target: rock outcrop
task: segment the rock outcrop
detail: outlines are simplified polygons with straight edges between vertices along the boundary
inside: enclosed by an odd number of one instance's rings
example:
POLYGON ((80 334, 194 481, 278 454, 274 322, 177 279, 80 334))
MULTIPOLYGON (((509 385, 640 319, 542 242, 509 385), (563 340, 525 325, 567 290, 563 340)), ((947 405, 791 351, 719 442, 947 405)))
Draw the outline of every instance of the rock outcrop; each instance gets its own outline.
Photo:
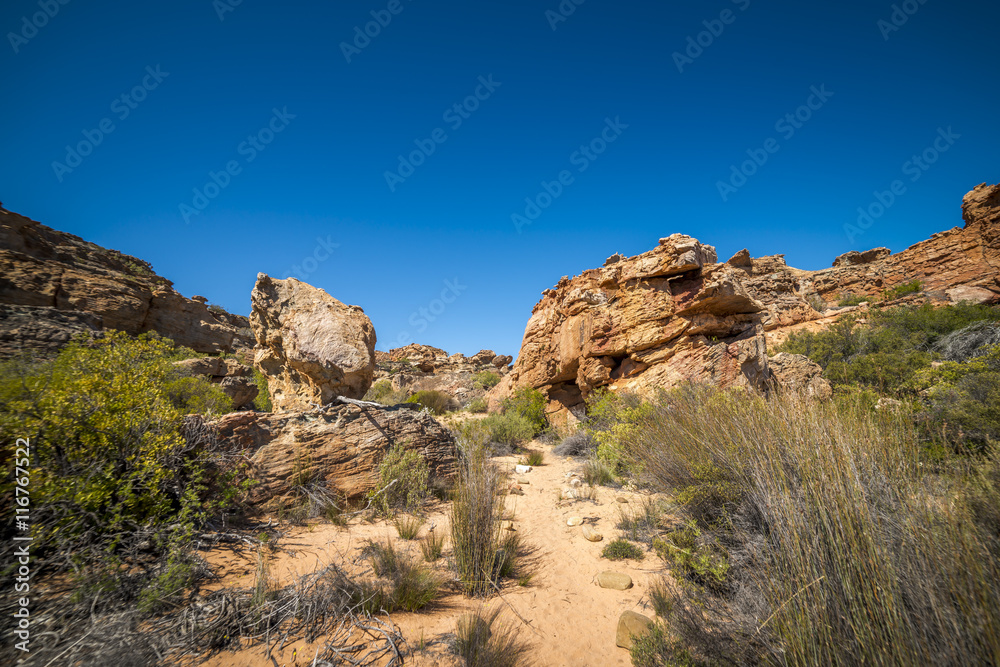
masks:
POLYGON ((7 356, 22 350, 41 356, 53 356, 74 334, 116 329, 132 334, 156 332, 198 352, 215 354, 253 346, 246 319, 183 297, 174 290, 170 281, 155 274, 147 262, 88 242, 74 235, 54 230, 26 217, 0 209, 0 355, 7 356))
POLYGON ((484 395, 484 388, 477 379, 477 374, 487 371, 499 376, 509 373, 509 365, 514 359, 508 355, 498 355, 491 350, 482 350, 471 356, 458 353, 449 355, 446 351, 430 346, 418 344, 411 344, 404 347, 376 353, 378 362, 375 375, 376 379, 390 379, 393 391, 405 390, 410 393, 428 390, 442 391, 451 395, 462 405, 466 405, 474 399, 484 395))
POLYGON ((528 386, 544 391, 549 400, 549 419, 559 428, 571 427, 582 414, 584 399, 599 387, 643 393, 655 387, 671 387, 687 381, 706 381, 723 387, 744 386, 764 389, 768 380, 768 366, 760 314, 765 308, 743 287, 744 272, 730 264, 718 264, 715 249, 687 236, 676 234, 660 240, 658 248, 631 258, 612 256, 602 268, 589 270, 574 278, 563 277, 554 289, 546 290, 528 322, 519 355, 513 369, 490 394, 490 409, 496 410, 503 399, 519 387, 528 386))
POLYGON ((235 412, 208 423, 224 450, 240 453, 250 458, 260 483, 252 489, 252 502, 265 507, 291 500, 297 486, 307 480, 311 483, 320 483, 348 500, 357 500, 378 485, 377 467, 387 451, 396 443, 420 452, 430 468, 432 478, 447 479, 455 474, 456 452, 454 439, 450 432, 430 416, 404 405, 388 408, 337 404, 332 404, 321 409, 307 412, 283 413, 235 412))
POLYGON ((345 305, 325 292, 293 278, 278 280, 261 273, 251 294, 252 308, 250 323, 257 342, 254 364, 267 378, 272 404, 275 410, 306 410, 326 403, 337 396, 361 399, 372 384, 374 373, 376 334, 371 321, 360 307, 345 305))
POLYGON ((769 369, 775 386, 780 389, 801 392, 824 401, 832 396, 832 388, 829 382, 822 377, 823 368, 803 355, 786 353, 782 352, 775 355, 769 359, 769 369))
POLYGON ((894 255, 883 247, 863 252, 853 251, 840 256, 834 261, 833 268, 816 271, 805 271, 787 266, 783 254, 752 259, 746 251, 742 251, 728 263, 744 273, 747 292, 766 307, 763 323, 770 342, 777 342, 786 336, 788 328, 809 328, 804 324, 830 317, 840 301, 848 297, 878 299, 888 290, 904 284, 919 281, 924 297, 930 301, 940 303, 971 301, 982 303, 1000 303, 1000 185, 981 184, 964 196, 962 209, 965 226, 938 233, 894 255))

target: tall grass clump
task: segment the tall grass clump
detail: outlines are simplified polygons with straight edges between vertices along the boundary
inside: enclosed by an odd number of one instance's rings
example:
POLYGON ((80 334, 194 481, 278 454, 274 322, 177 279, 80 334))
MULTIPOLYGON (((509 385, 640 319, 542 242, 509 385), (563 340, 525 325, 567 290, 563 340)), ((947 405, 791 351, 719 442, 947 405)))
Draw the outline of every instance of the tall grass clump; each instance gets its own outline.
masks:
MULTIPOLYGON (((721 661, 798 665, 831 664, 997 664, 1000 660, 1000 568, 983 521, 984 506, 968 502, 964 476, 951 472, 926 473, 911 414, 906 407, 882 411, 853 394, 822 403, 793 395, 765 397, 691 386, 663 394, 651 403, 648 415, 620 441, 622 454, 641 468, 654 484, 673 493, 692 522, 690 531, 659 551, 666 558, 680 546, 694 555, 712 553, 713 586, 699 584, 691 561, 670 557, 684 589, 674 615, 675 628, 699 653, 721 661)), ((977 488, 984 489, 992 481, 983 476, 977 488)))
POLYGON ((460 617, 456 627, 456 652, 464 661, 466 667, 515 667, 526 664, 529 647, 525 641, 519 627, 509 620, 501 618, 502 607, 498 606, 490 611, 483 610, 460 617))
POLYGON ((502 550, 500 530, 504 512, 504 498, 501 494, 505 480, 500 468, 489 460, 486 444, 482 437, 476 438, 474 433, 459 438, 461 454, 459 464, 458 481, 450 511, 450 520, 454 559, 462 589, 468 596, 485 596, 492 591, 506 559, 502 550))

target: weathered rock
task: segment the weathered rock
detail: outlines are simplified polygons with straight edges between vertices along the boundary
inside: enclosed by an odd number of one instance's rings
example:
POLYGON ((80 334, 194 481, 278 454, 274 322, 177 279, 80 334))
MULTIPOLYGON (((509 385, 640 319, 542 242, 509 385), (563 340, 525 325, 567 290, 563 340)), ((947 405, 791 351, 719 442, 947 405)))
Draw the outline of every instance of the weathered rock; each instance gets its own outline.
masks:
POLYGON ((247 407, 252 407, 252 403, 259 393, 259 388, 255 381, 250 377, 242 376, 225 376, 218 379, 217 383, 220 389, 231 399, 234 409, 241 409, 247 407))
POLYGON ((0 358, 8 358, 16 355, 20 352, 27 352, 36 357, 52 357, 76 335, 93 336, 101 331, 101 318, 94 314, 81 311, 69 311, 43 306, 24 306, 0 304, 0 358))
POLYGON ((249 457, 261 482, 252 489, 252 502, 266 505, 272 501, 289 497, 302 479, 322 483, 348 499, 358 499, 378 485, 377 466, 392 445, 397 444, 420 452, 428 464, 433 478, 447 479, 454 475, 456 450, 452 434, 429 415, 402 407, 380 408, 333 404, 322 409, 308 412, 281 412, 277 413, 237 412, 225 415, 209 423, 224 450, 239 452, 249 457))
POLYGON ((258 344, 254 365, 267 377, 272 403, 276 410, 300 410, 327 403, 338 395, 358 399, 362 398, 372 383, 374 375, 374 349, 376 337, 373 325, 360 307, 345 305, 325 292, 293 278, 278 280, 261 273, 251 295, 252 309, 250 322, 258 344))
POLYGON ((626 590, 632 587, 633 584, 632 579, 629 575, 612 571, 604 571, 599 574, 597 578, 597 583, 601 588, 619 590, 626 590))
POLYGON ((598 542, 603 540, 603 535, 589 526, 585 525, 582 528, 582 534, 585 539, 591 542, 598 542))
POLYGON ((616 645, 622 648, 631 649, 633 641, 632 637, 643 637, 649 633, 653 623, 652 619, 631 610, 627 610, 621 614, 618 624, 616 636, 616 645))
POLYGON ((404 347, 391 350, 387 353, 376 352, 375 380, 386 378, 390 379, 393 391, 406 391, 412 393, 420 391, 440 391, 449 394, 460 404, 464 406, 485 393, 479 374, 487 372, 498 375, 508 372, 507 364, 512 360, 509 356, 498 356, 490 350, 482 350, 471 357, 460 353, 449 355, 441 349, 419 344, 411 344, 404 347), (505 363, 497 366, 497 359, 505 363))
POLYGON ((782 352, 769 359, 769 367, 775 383, 780 389, 803 392, 808 395, 823 400, 829 399, 832 395, 832 388, 829 382, 822 377, 823 368, 803 355, 786 353, 782 352))
POLYGON ((252 346, 246 318, 210 309, 204 303, 184 298, 173 289, 170 281, 154 273, 151 266, 143 260, 87 242, 77 236, 52 229, 21 215, 0 209, 0 305, 34 308, 35 323, 25 322, 23 310, 7 310, 0 326, 0 353, 9 356, 8 349, 23 350, 50 357, 75 333, 103 329, 116 329, 132 334, 154 331, 196 351, 214 354, 252 346), (76 317, 62 313, 76 313, 76 317))
POLYGON ((963 197, 962 214, 966 225, 938 233, 896 254, 889 254, 886 248, 878 248, 864 252, 850 252, 836 258, 834 268, 817 271, 805 271, 788 267, 781 255, 751 259, 745 283, 750 294, 767 308, 763 321, 769 345, 779 344, 791 331, 823 329, 834 321, 811 306, 818 300, 832 305, 849 296, 879 300, 885 291, 905 283, 920 281, 924 300, 934 303, 953 303, 964 300, 985 303, 1000 303, 1000 186, 981 184, 963 197))
POLYGON ((570 517, 567 521, 567 526, 574 527, 582 524, 583 520, 581 517, 576 516, 570 517))
POLYGON ((252 401, 258 396, 259 388, 252 376, 252 368, 230 358, 210 357, 188 359, 174 362, 174 366, 188 374, 196 376, 204 376, 217 385, 232 401, 234 409, 238 410, 252 407, 252 401))
POLYGON ((862 252, 854 251, 850 251, 839 256, 835 259, 832 266, 836 268, 848 266, 854 266, 871 263, 885 258, 891 255, 890 248, 880 247, 862 252))
POLYGON ((640 393, 693 380, 707 381, 723 386, 763 387, 767 379, 767 361, 759 313, 763 308, 743 287, 746 271, 716 262, 715 249, 687 236, 677 234, 663 239, 654 250, 587 271, 572 279, 564 278, 537 303, 525 331, 520 353, 512 370, 489 395, 490 410, 497 410, 503 400, 519 387, 529 386, 543 391, 549 400, 548 417, 557 427, 568 431, 582 415, 585 398, 599 387, 640 393))

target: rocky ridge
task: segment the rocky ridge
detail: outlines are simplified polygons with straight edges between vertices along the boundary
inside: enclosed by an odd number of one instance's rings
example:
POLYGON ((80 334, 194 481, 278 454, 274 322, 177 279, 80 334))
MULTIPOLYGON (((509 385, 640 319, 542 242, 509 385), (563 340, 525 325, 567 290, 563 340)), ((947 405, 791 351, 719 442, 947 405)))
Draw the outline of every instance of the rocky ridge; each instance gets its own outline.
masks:
POLYGON ((8 357, 23 350, 39 356, 52 356, 77 333, 94 333, 104 329, 117 329, 134 335, 146 332, 156 332, 198 352, 215 354, 253 346, 247 319, 207 305, 204 300, 187 299, 174 290, 170 281, 156 274, 146 261, 88 242, 74 235, 52 229, 26 217, 0 209, 0 357, 8 357))
POLYGON ((395 348, 387 352, 376 352, 376 362, 375 379, 390 379, 393 391, 406 391, 412 393, 428 390, 442 391, 451 395, 460 403, 464 405, 484 394, 484 389, 476 380, 477 374, 488 371, 501 376, 508 373, 513 359, 510 355, 498 355, 491 350, 482 350, 470 356, 459 353, 449 355, 446 351, 430 346, 418 344, 411 344, 401 348, 395 348))

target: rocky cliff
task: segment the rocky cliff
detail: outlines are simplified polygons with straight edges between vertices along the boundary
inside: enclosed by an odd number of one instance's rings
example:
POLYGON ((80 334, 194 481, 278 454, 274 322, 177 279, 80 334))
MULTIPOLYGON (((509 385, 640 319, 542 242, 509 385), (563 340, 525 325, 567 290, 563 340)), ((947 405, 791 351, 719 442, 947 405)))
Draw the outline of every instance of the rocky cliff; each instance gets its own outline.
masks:
POLYGON ((213 354, 253 346, 246 318, 207 307, 204 298, 187 299, 174 290, 170 281, 154 273, 151 266, 143 260, 98 246, 71 234, 57 231, 23 216, 0 209, 0 357, 7 357, 22 350, 46 357, 58 351, 74 334, 98 331, 105 328, 116 329, 135 334, 154 331, 196 351, 213 354))
POLYGON ((617 391, 644 392, 693 380, 719 385, 762 388, 772 384, 800 388, 822 397, 830 391, 814 366, 791 354, 769 362, 767 347, 800 327, 820 328, 848 310, 837 305, 847 297, 878 299, 894 287, 918 281, 921 301, 1000 303, 1000 186, 979 185, 965 196, 962 207, 965 226, 937 234, 895 255, 883 247, 836 257, 830 270, 806 271, 788 267, 782 254, 753 259, 745 249, 720 264, 714 248, 680 233, 660 240, 658 248, 634 257, 611 256, 602 267, 561 279, 554 289, 544 291, 528 322, 519 355, 511 373, 489 394, 492 411, 518 387, 531 386, 548 395, 550 420, 558 427, 571 425, 581 415, 586 397, 600 386, 617 391))

